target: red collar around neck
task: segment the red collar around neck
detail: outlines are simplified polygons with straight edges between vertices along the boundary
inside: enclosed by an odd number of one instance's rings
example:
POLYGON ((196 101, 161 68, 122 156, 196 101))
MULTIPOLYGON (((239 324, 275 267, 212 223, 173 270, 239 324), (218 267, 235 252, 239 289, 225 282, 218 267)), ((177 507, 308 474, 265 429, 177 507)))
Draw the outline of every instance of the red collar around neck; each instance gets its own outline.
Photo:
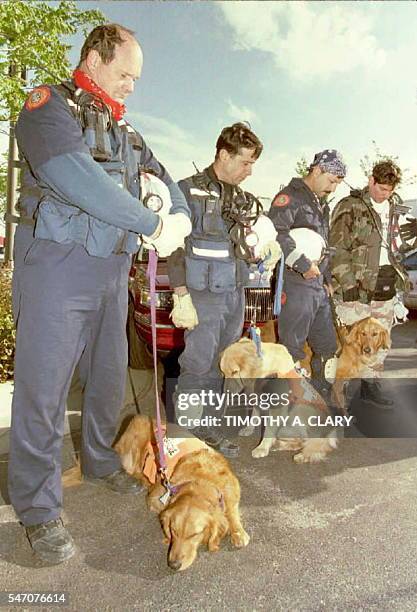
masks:
POLYGON ((100 87, 84 72, 77 68, 73 73, 73 78, 76 86, 96 95, 107 105, 111 108, 113 118, 118 122, 126 111, 125 105, 118 102, 113 99, 100 87))

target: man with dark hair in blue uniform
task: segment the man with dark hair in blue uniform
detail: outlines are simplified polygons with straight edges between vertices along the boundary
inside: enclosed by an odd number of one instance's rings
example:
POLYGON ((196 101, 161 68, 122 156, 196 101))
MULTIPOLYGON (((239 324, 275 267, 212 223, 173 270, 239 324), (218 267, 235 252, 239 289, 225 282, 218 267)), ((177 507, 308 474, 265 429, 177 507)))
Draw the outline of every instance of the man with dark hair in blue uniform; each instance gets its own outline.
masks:
POLYGON ((316 239, 327 246, 329 229, 329 207, 324 197, 334 192, 346 173, 346 166, 336 150, 325 150, 316 154, 307 174, 304 178, 293 178, 287 186, 274 197, 269 213, 277 231, 277 239, 281 246, 285 257, 286 265, 284 277, 284 289, 286 300, 282 307, 278 325, 280 342, 285 345, 296 362, 304 358, 304 345, 307 340, 313 352, 311 364, 313 383, 321 392, 329 391, 325 375, 326 363, 333 358, 337 348, 335 331, 329 301, 329 296, 332 290, 328 254, 324 251, 319 260, 314 261, 308 252, 316 239), (299 232, 301 228, 313 231, 302 245, 303 234, 299 232), (297 244, 294 238, 296 234, 301 236, 301 244, 297 244), (291 230, 298 230, 294 235, 291 230))
MULTIPOLYGON (((262 151, 262 144, 256 135, 244 123, 236 123, 223 129, 216 143, 215 161, 204 170, 179 182, 190 209, 193 227, 191 234, 186 238, 185 249, 179 249, 168 259, 168 269, 171 285, 175 289, 172 319, 176 326, 185 328, 185 348, 179 359, 181 370, 175 395, 177 416, 186 415, 190 422, 199 423, 202 417, 215 418, 221 417, 225 409, 214 401, 204 399, 204 392, 215 394, 222 392, 223 376, 219 369, 220 352, 241 337, 244 320, 244 286, 249 280, 249 263, 265 260, 265 268, 274 268, 281 252, 276 239, 276 231, 267 216, 262 214, 262 207, 253 195, 238 187, 252 172, 252 168, 262 151), (201 398, 198 403, 188 400, 192 396, 201 398)), ((193 433, 227 456, 237 456, 240 447, 225 437, 217 425, 194 425, 193 433)))
POLYGON ((142 68, 142 51, 132 32, 115 23, 94 28, 83 46, 80 62, 71 81, 55 86, 39 86, 30 93, 17 122, 16 131, 20 152, 25 163, 19 204, 20 220, 15 239, 14 313, 17 326, 15 379, 10 446, 9 481, 10 499, 37 556, 50 563, 62 562, 74 554, 74 543, 60 518, 62 506, 61 459, 66 399, 74 369, 78 365, 84 392, 82 431, 81 469, 86 479, 121 493, 139 493, 141 486, 121 468, 120 459, 112 447, 124 394, 127 362, 126 322, 127 318, 128 278, 132 255, 137 249, 138 235, 143 235, 165 257, 180 245, 191 228, 188 208, 182 193, 138 133, 123 120, 124 100, 133 90, 142 68), (168 188, 172 205, 169 216, 162 218, 143 204, 140 176, 144 169, 153 172, 168 188))

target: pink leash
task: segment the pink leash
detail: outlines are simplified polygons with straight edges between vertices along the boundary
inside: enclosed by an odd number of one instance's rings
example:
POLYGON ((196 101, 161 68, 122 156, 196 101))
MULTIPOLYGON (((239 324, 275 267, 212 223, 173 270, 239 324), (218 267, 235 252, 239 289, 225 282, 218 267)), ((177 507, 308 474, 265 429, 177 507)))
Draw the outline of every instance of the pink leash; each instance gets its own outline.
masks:
POLYGON ((156 417, 157 427, 156 436, 158 445, 160 470, 163 480, 168 483, 166 475, 167 465, 163 442, 164 434, 162 428, 157 376, 157 356, 156 333, 156 278, 158 257, 155 250, 148 250, 149 254, 147 272, 147 276, 149 280, 150 290, 150 299, 151 321, 154 370, 156 407, 156 417))

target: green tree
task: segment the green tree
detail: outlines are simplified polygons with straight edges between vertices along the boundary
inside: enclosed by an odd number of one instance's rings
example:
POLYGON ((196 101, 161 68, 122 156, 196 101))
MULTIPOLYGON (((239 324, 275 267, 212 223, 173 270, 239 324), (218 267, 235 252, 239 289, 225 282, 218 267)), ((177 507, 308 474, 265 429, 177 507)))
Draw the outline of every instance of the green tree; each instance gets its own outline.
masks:
MULTIPOLYGON (((80 11, 75 1, 63 0, 53 5, 33 0, 7 0, 0 3, 0 122, 15 121, 27 95, 27 90, 41 83, 51 83, 58 82, 70 76, 70 66, 68 55, 70 46, 61 40, 82 30, 85 34, 93 27, 105 21, 104 15, 98 10, 80 11)), ((0 160, 0 213, 5 211, 7 174, 7 159, 0 160)), ((1 131, 7 133, 4 126, 1 131)))
POLYGON ((9 0, 0 3, 0 121, 15 120, 27 94, 27 89, 42 83, 54 83, 70 76, 70 66, 68 56, 69 45, 62 41, 63 37, 73 35, 80 30, 86 33, 91 27, 102 23, 105 19, 103 14, 97 10, 81 11, 75 1, 65 0, 53 5, 33 0, 9 0), (22 70, 27 70, 27 81, 22 76, 22 70))
POLYGON ((296 162, 295 171, 297 176, 301 178, 303 178, 308 175, 309 171, 309 165, 305 157, 303 155, 297 163, 296 162))

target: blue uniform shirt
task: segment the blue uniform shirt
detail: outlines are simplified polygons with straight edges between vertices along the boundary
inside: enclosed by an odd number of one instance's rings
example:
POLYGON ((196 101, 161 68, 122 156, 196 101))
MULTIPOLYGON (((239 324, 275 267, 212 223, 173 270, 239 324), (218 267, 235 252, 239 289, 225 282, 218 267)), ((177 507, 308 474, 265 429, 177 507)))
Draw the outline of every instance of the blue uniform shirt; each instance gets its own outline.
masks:
POLYGON ((35 107, 27 102, 20 114, 16 127, 16 132, 19 149, 27 164, 22 176, 22 190, 19 206, 22 215, 36 218, 35 237, 48 239, 63 243, 73 241, 83 244, 89 254, 105 257, 114 251, 135 252, 138 234, 152 235, 158 224, 158 216, 144 206, 139 199, 139 166, 152 168, 168 187, 173 205, 171 211, 189 214, 185 198, 166 170, 158 161, 139 135, 141 147, 132 145, 128 130, 123 131, 114 119, 109 131, 112 159, 106 162, 99 162, 94 160, 86 143, 82 128, 64 95, 56 87, 43 86, 39 89, 44 97, 41 104, 35 107))
MULTIPOLYGON (((278 234, 277 238, 286 259, 296 246, 294 241, 289 234, 290 230, 296 228, 307 228, 314 231, 324 238, 326 244, 328 243, 329 221, 329 211, 327 203, 323 207, 315 195, 301 178, 293 178, 287 186, 275 196, 268 214, 273 222, 278 234)), ((301 255, 293 264, 292 269, 299 273, 303 274, 309 270, 312 262, 305 255, 301 255)), ((330 274, 328 270, 328 258, 327 256, 319 266, 326 280, 330 280, 330 274)))

